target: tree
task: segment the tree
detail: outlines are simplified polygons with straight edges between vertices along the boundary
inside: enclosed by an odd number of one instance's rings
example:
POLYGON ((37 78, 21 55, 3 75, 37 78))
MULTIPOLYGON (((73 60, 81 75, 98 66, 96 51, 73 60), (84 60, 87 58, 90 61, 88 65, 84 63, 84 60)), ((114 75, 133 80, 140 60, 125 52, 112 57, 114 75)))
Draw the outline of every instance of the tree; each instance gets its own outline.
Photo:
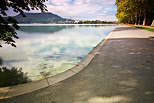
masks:
MULTIPOLYGON (((34 10, 41 10, 41 12, 43 12, 47 11, 46 6, 46 5, 42 4, 46 1, 44 0, 1 0, 0 7, 0 14, 1 12, 0 19, 0 41, 4 41, 6 45, 7 44, 10 44, 15 47, 16 47, 14 38, 17 39, 19 38, 16 32, 14 31, 19 29, 18 23, 14 18, 10 17, 7 18, 9 19, 5 19, 1 16, 9 16, 6 13, 7 10, 9 10, 9 8, 12 8, 14 12, 19 13, 21 13, 19 14, 23 16, 21 17, 26 17, 26 16, 23 11, 23 10, 27 11, 34 10)), ((1 43, 0 46, 1 47, 2 47, 1 43)))
POLYGON ((79 21, 78 24, 83 24, 83 22, 81 21, 79 21))
POLYGON ((116 0, 115 4, 117 7, 117 13, 115 14, 119 21, 119 22, 128 23, 136 24, 140 24, 142 23, 144 25, 151 25, 153 20, 154 20, 154 0, 116 0))
POLYGON ((11 86, 19 84, 27 83, 31 81, 28 77, 27 74, 28 73, 23 73, 22 70, 22 68, 18 69, 14 67, 11 69, 7 69, 6 67, 2 67, 1 69, 0 67, 0 87, 11 86))

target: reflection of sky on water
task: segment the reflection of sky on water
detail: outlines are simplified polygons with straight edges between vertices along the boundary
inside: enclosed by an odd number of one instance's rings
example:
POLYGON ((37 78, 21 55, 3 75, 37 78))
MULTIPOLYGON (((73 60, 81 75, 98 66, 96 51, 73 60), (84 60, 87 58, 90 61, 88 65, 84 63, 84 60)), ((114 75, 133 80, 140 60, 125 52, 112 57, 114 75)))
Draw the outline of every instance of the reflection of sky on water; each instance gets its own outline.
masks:
POLYGON ((1 57, 3 61, 3 65, 1 66, 12 67, 22 67, 24 72, 28 72, 28 76, 32 79, 34 80, 39 79, 44 75, 48 76, 49 75, 54 75, 69 69, 75 65, 89 53, 105 36, 115 28, 115 26, 96 26, 98 25, 92 26, 88 25, 84 26, 76 25, 64 25, 62 26, 22 26, 19 31, 17 31, 19 37, 20 37, 17 41, 16 39, 17 48, 14 48, 10 46, 6 45, 4 45, 1 51, 0 57, 1 57))

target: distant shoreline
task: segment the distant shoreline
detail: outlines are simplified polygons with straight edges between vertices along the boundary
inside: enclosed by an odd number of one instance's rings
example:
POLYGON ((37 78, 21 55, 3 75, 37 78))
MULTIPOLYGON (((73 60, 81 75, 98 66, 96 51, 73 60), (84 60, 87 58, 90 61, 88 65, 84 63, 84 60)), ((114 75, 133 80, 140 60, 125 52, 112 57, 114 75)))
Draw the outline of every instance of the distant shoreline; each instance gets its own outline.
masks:
POLYGON ((113 23, 114 24, 43 24, 39 23, 41 24, 37 23, 32 23, 34 24, 17 24, 20 26, 50 26, 63 25, 118 25, 113 23))

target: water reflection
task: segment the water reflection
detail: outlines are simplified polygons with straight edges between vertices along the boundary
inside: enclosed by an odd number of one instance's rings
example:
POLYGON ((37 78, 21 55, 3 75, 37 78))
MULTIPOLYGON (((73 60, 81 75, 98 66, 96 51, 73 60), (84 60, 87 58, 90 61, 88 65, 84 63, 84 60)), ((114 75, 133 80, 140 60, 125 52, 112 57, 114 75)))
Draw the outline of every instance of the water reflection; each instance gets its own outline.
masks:
POLYGON ((4 64, 3 63, 1 56, 0 59, 0 65, 4 64))
POLYGON ((57 32, 63 29, 72 28, 74 27, 74 25, 70 25, 68 26, 20 26, 20 31, 31 33, 47 33, 45 34, 49 33, 52 33, 57 32))
POLYGON ((32 26, 34 27, 29 26, 25 26, 24 29, 17 31, 20 38, 20 39, 16 40, 17 48, 14 48, 7 45, 4 45, 3 49, 0 54, 0 55, 3 60, 3 65, 1 66, 14 67, 22 67, 24 72, 28 72, 28 76, 33 80, 37 80, 66 71, 75 65, 87 55, 107 34, 115 28, 115 26, 99 26, 97 27, 96 25, 92 26, 88 25, 84 26, 76 25, 66 25, 64 28, 64 24, 63 26, 50 26, 52 27, 46 26, 32 26), (39 28, 41 32, 37 32, 38 27, 39 28))
POLYGON ((98 25, 100 24, 96 25, 97 24, 92 25, 86 24, 88 25, 77 25, 80 27, 104 27, 111 26, 115 26, 115 24, 110 24, 98 25))

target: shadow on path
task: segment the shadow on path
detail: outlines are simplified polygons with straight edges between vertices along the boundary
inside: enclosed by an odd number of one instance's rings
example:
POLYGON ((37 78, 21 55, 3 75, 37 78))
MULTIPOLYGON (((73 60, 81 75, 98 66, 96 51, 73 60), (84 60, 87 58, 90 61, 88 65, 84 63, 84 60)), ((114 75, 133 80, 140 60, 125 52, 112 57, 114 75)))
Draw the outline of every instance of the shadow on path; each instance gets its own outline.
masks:
POLYGON ((124 27, 120 27, 116 28, 116 31, 120 31, 133 30, 139 30, 137 29, 132 28, 125 26, 124 27))

